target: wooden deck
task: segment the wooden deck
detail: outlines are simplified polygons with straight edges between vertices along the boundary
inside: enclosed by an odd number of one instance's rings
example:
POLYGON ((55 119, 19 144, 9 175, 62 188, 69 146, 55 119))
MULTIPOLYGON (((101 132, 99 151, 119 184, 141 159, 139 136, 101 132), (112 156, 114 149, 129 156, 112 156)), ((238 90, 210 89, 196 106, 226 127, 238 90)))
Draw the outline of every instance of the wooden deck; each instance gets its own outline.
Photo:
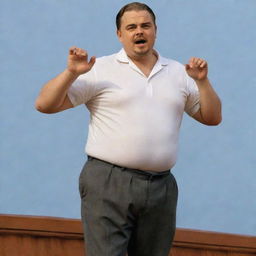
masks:
MULTIPOLYGON (((72 219, 48 217, 13 215, 0 215, 0 256, 85 256, 81 221, 76 219, 72 219)), ((184 229, 178 228, 176 232, 173 249, 168 256, 249 256, 256 255, 256 237, 252 236, 237 235, 213 232, 184 229)))

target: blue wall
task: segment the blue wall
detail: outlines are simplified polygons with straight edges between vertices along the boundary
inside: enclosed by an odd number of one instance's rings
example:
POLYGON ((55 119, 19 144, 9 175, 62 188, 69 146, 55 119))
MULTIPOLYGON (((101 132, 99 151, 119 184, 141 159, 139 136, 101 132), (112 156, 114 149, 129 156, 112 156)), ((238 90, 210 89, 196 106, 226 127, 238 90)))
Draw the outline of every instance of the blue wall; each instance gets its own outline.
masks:
MULTIPOLYGON (((87 134, 88 111, 82 106, 58 114, 50 115, 41 114, 34 109, 34 101, 42 85, 65 68, 68 48, 73 45, 85 48, 91 55, 102 56, 118 51, 121 46, 116 38, 114 23, 116 13, 128 1, 50 0, 41 1, 11 0, 2 0, 0 14, 0 55, 1 59, 0 110, 1 121, 0 130, 1 137, 0 148, 0 213, 41 215, 80 218, 80 205, 77 181, 82 166, 85 160, 84 145, 87 134)), ((157 14, 158 34, 156 47, 162 55, 186 63, 191 56, 198 56, 208 60, 210 71, 209 76, 223 103, 223 123, 217 127, 205 127, 185 115, 181 132, 178 163, 173 170, 179 185, 178 227, 256 235, 256 197, 255 146, 256 114, 255 105, 256 83, 255 63, 256 55, 256 0, 162 0, 154 1, 146 1, 157 14)))

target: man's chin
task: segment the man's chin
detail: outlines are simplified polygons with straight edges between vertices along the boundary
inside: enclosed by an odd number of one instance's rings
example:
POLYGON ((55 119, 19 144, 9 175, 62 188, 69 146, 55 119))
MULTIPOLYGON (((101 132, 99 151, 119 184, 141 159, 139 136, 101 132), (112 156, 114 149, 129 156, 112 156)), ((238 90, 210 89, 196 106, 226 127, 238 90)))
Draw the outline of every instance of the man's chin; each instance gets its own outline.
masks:
POLYGON ((141 49, 137 50, 138 49, 134 50, 134 53, 139 56, 143 56, 147 55, 150 51, 151 50, 145 49, 141 49))

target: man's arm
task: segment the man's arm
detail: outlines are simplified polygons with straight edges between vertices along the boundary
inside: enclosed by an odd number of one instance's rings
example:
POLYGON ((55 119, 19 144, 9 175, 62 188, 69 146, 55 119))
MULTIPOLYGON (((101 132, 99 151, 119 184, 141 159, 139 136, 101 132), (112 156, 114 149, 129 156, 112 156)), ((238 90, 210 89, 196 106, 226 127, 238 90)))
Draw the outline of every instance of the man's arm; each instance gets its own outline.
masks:
POLYGON ((207 77, 208 71, 208 66, 206 61, 199 58, 191 58, 188 64, 184 65, 189 76, 194 79, 198 87, 200 94, 200 108, 198 112, 193 115, 193 118, 202 123, 208 125, 217 125, 221 122, 222 118, 221 111, 221 102, 218 96, 211 85, 207 77))
POLYGON ((49 114, 59 112, 73 107, 73 106, 67 95, 68 90, 71 85, 78 77, 80 75, 87 72, 91 69, 95 62, 95 57, 92 57, 88 63, 88 57, 87 52, 79 48, 73 47, 69 49, 68 63, 67 68, 61 73, 56 77, 45 84, 41 90, 41 91, 35 102, 35 107, 38 111, 49 114))

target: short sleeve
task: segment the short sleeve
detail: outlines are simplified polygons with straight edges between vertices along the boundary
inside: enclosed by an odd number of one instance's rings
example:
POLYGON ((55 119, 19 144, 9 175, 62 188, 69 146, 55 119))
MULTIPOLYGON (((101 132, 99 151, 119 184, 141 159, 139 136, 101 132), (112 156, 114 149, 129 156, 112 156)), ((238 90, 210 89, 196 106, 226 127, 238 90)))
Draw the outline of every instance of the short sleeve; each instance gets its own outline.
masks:
POLYGON ((67 93, 68 96, 73 106, 77 106, 81 104, 85 104, 94 96, 95 92, 95 82, 96 78, 95 77, 95 72, 92 68, 89 72, 81 75, 73 82, 67 93))
POLYGON ((187 77, 187 99, 185 107, 185 111, 188 115, 193 116, 200 108, 200 96, 198 88, 194 80, 188 76, 187 77))

